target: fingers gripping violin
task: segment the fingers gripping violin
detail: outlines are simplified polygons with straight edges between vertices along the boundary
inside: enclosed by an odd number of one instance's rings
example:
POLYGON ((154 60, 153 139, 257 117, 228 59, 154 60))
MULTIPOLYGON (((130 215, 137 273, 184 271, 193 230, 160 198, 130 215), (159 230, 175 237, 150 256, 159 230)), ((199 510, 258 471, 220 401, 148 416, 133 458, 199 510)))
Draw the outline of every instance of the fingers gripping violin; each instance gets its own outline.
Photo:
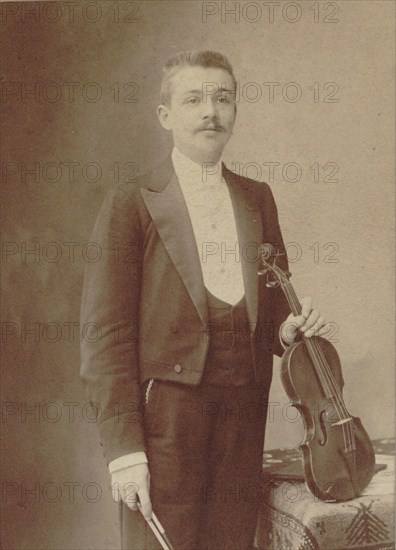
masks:
MULTIPOLYGON (((371 442, 359 418, 351 416, 347 409, 342 396, 343 382, 340 361, 336 350, 330 342, 321 337, 313 336, 292 344, 282 356, 281 379, 285 390, 292 403, 301 413, 304 423, 305 432, 303 441, 300 445, 305 481, 310 491, 318 498, 325 501, 345 501, 359 496, 371 480, 375 467, 375 456, 371 442)), ((258 273, 267 276, 267 287, 281 286, 294 316, 301 315, 302 307, 289 280, 290 273, 282 271, 276 264, 272 245, 264 244, 261 248, 262 269, 258 273)))

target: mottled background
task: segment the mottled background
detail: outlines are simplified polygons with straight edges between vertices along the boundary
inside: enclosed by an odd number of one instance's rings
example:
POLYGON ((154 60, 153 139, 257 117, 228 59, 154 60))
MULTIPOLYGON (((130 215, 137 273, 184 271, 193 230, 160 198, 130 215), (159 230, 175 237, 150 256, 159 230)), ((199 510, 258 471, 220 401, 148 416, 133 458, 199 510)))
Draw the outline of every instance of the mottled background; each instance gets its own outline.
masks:
MULTIPOLYGON (((162 64, 168 56, 182 49, 199 48, 215 49, 227 54, 234 67, 241 93, 234 135, 225 152, 229 168, 269 182, 275 195, 298 295, 311 294, 336 328, 333 338, 343 362, 346 401, 352 414, 359 415, 373 439, 393 435, 393 192, 394 60, 392 50, 394 14, 392 1, 356 1, 329 2, 184 2, 93 2, 2 3, 2 103, 3 296, 2 301, 3 357, 2 373, 3 405, 3 547, 9 549, 77 549, 118 548, 117 508, 112 504, 106 465, 99 446, 97 431, 79 379, 78 318, 84 263, 95 258, 95 248, 85 246, 105 192, 116 183, 164 159, 171 149, 171 138, 161 129, 155 115, 162 64)), ((303 430, 280 385, 278 363, 271 396, 271 413, 265 448, 297 445, 303 430)))

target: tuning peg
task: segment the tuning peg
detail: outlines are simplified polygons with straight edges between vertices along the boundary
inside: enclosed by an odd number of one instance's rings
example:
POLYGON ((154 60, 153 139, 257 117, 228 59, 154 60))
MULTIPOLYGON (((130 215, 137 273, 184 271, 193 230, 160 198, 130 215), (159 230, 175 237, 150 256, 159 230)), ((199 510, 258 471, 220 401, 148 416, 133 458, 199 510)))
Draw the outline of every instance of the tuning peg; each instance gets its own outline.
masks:
POLYGON ((279 285, 279 281, 278 280, 273 278, 273 276, 271 277, 272 274, 270 273, 267 274, 266 286, 269 288, 275 288, 279 285))
POLYGON ((277 287, 279 283, 276 281, 267 281, 266 283, 266 287, 271 288, 275 288, 277 287))
POLYGON ((263 268, 258 271, 258 275, 264 275, 268 274, 269 270, 269 269, 265 267, 263 268))

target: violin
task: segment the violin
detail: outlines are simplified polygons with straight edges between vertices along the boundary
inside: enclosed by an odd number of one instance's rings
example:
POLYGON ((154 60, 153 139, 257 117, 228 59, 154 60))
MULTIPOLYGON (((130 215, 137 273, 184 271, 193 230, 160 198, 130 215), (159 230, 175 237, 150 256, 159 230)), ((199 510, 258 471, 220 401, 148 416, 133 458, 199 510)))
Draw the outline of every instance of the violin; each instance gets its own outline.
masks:
MULTIPOLYGON (((359 418, 351 416, 343 400, 342 392, 344 384, 339 356, 333 345, 323 337, 313 336, 309 338, 303 336, 301 340, 289 346, 282 357, 281 378, 284 389, 292 404, 301 414, 304 424, 304 439, 300 446, 305 481, 308 488, 318 499, 329 502, 346 501, 359 496, 371 480, 375 470, 375 455, 370 439, 359 418)), ((302 307, 289 280, 291 273, 282 271, 276 264, 277 257, 271 244, 262 244, 260 250, 262 266, 258 274, 267 276, 266 287, 281 287, 285 295, 293 315, 301 315, 302 307)))

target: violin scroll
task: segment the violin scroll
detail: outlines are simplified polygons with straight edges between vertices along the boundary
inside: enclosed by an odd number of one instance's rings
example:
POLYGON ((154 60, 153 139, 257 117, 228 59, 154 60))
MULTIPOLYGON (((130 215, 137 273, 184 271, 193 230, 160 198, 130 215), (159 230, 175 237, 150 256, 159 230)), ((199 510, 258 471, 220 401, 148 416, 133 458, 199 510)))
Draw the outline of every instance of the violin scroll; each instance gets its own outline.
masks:
POLYGON ((260 253, 262 266, 258 273, 260 275, 267 275, 266 287, 275 288, 286 283, 292 274, 288 271, 283 271, 276 265, 276 261, 279 256, 284 255, 284 253, 280 253, 271 243, 264 243, 260 245, 260 253))

